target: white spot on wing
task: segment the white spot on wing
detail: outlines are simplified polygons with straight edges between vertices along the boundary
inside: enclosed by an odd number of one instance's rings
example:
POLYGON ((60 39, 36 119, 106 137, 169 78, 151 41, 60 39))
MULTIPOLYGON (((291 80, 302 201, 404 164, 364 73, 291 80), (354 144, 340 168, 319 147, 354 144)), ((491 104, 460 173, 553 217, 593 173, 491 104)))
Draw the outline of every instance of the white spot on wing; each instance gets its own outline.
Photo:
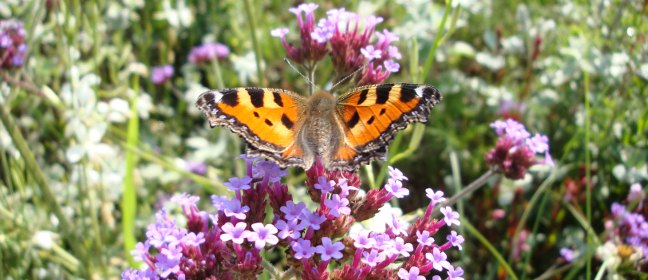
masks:
POLYGON ((424 97, 423 96, 424 91, 426 87, 424 86, 420 86, 415 89, 416 95, 420 98, 424 97))
POLYGON ((213 93, 215 98, 214 99, 215 102, 217 102, 221 100, 223 96, 223 94, 219 91, 215 90, 211 92, 213 93))

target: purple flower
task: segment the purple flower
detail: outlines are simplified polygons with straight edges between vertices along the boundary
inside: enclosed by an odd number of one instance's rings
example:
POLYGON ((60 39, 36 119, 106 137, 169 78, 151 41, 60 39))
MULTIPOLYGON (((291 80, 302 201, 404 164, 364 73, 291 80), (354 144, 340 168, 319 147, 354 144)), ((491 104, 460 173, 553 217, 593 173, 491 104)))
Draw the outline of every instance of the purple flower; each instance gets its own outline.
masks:
POLYGON ((387 223, 388 226, 390 231, 395 235, 402 235, 407 236, 407 225, 400 219, 396 216, 397 215, 392 214, 391 219, 388 220, 387 223))
POLYGON ((397 274, 400 279, 407 280, 426 280, 425 276, 421 276, 420 274, 420 270, 417 266, 412 266, 408 272, 405 268, 400 268, 398 274, 397 274))
POLYGON ((186 162, 185 163, 185 169, 186 169, 191 172, 200 175, 205 175, 207 172, 207 165, 203 162, 192 161, 188 161, 186 162))
POLYGON ((399 237, 396 237, 393 241, 393 247, 389 248, 390 253, 393 254, 399 254, 403 256, 404 257, 409 257, 411 252, 414 250, 412 244, 404 242, 403 238, 399 237))
POLYGON ((281 178, 287 175, 287 171, 282 169, 274 163, 269 161, 260 161, 255 165, 253 169, 253 173, 255 178, 267 178, 270 183, 280 182, 281 178))
POLYGON ((373 247, 376 243, 375 239, 369 237, 369 232, 367 231, 360 231, 362 232, 354 233, 350 234, 350 236, 354 241, 354 246, 359 249, 361 248, 364 249, 368 249, 373 247))
POLYGON ((23 65, 27 47, 25 43, 25 37, 26 33, 22 23, 14 20, 0 20, 0 69, 5 68, 5 69, 19 67, 23 65))
POLYGON ((186 245, 195 247, 199 246, 205 242, 204 233, 200 232, 197 234, 193 232, 190 232, 182 238, 181 242, 186 245))
POLYGON ((431 199, 431 204, 434 205, 435 205, 442 202, 446 200, 446 198, 444 198, 444 193, 441 191, 436 191, 436 193, 433 189, 429 188, 426 188, 426 196, 431 199))
MULTIPOLYGON (((631 185, 630 190, 626 199, 630 202, 642 202, 645 197, 645 193, 642 187, 639 183, 635 183, 631 185)), ((648 252, 645 253, 648 254, 648 252)))
POLYGON ((260 250, 267 244, 276 245, 279 240, 275 235, 278 231, 274 225, 270 224, 265 225, 261 223, 255 223, 251 225, 252 231, 247 234, 248 241, 255 243, 255 248, 260 250))
POLYGON ((154 271, 149 268, 148 268, 144 270, 128 270, 124 271, 121 275, 122 280, 151 280, 158 279, 158 278, 155 271, 154 271))
POLYGON ((277 235, 280 239, 285 239, 289 237, 293 239, 296 239, 301 235, 298 229, 298 221, 295 219, 289 219, 288 222, 287 222, 283 220, 278 220, 275 225, 276 227, 279 231, 277 235))
POLYGON ((297 259, 307 259, 311 258, 314 253, 316 252, 316 248, 311 247, 311 241, 309 240, 299 239, 291 243, 291 247, 295 253, 294 257, 297 259))
POLYGON ((453 224, 460 225, 459 217, 460 217, 459 213, 455 211, 454 212, 450 206, 445 206, 447 207, 442 207, 440 210, 444 216, 444 220, 446 224, 446 225, 450 226, 453 224))
POLYGON ((385 186, 384 185, 385 189, 389 193, 398 198, 402 198, 410 194, 408 189, 403 187, 401 181, 390 178, 385 186))
POLYGON ((336 259, 341 259, 343 255, 342 256, 341 250, 344 249, 344 246, 340 241, 333 243, 329 237, 322 237, 322 244, 317 246, 315 249, 315 252, 321 255, 321 259, 324 261, 330 260, 331 258, 336 259))
POLYGON ((279 28, 271 30, 271 36, 279 38, 284 38, 289 31, 288 28, 279 28))
POLYGON ((561 248, 560 250, 560 254, 565 261, 567 262, 571 262, 575 259, 574 258, 575 255, 573 250, 569 248, 561 248))
POLYGON ((433 268, 439 271, 443 271, 443 268, 450 269, 448 268, 453 266, 445 259, 447 259, 447 255, 443 252, 440 251, 438 247, 434 247, 432 253, 426 253, 426 258, 432 262, 433 264, 433 268))
POLYGON ((164 277, 164 278, 168 277, 171 273, 177 274, 180 270, 180 261, 182 257, 182 249, 174 247, 169 247, 167 248, 163 248, 160 252, 156 257, 157 262, 155 264, 157 269, 161 270, 160 276, 164 277))
POLYGON ((490 125, 495 131, 499 137, 495 148, 485 154, 486 162, 504 174, 507 178, 514 179, 520 179, 524 177, 528 168, 538 162, 535 157, 535 153, 544 153, 544 163, 553 165, 553 161, 549 153, 548 138, 545 136, 537 134, 530 139, 530 134, 523 125, 511 119, 503 121, 499 120, 494 122, 490 125))
POLYGON ((360 189, 356 187, 348 184, 348 180, 344 178, 340 178, 337 184, 340 189, 340 196, 343 197, 348 197, 350 191, 357 191, 360 189))
POLYGON ((458 248, 460 250, 462 250, 462 246, 461 245, 464 241, 464 237, 460 235, 458 235, 456 231, 452 230, 450 235, 447 236, 447 240, 454 246, 458 248))
POLYGON ((309 211, 305 209, 306 210, 302 211, 302 215, 300 216, 301 220, 299 227, 304 229, 309 227, 313 229, 314 230, 319 230, 320 228, 320 224, 322 224, 326 219, 326 217, 318 214, 316 213, 312 213, 309 211))
POLYGON ((380 50, 375 49, 373 45, 369 45, 365 47, 360 49, 361 54, 368 60, 370 61, 376 59, 380 59, 382 55, 382 51, 380 50))
POLYGON ((385 260, 386 256, 378 251, 378 250, 373 249, 369 252, 366 251, 362 253, 362 257, 361 261, 371 267, 374 267, 379 263, 385 260))
POLYGON ((149 250, 150 246, 148 242, 148 241, 144 243, 140 242, 137 243, 135 249, 130 252, 133 257, 134 260, 139 261, 144 261, 149 253, 149 250))
POLYGON ((152 67, 151 74, 151 78, 152 82, 156 85, 160 85, 171 79, 174 73, 174 68, 170 65, 164 65, 160 66, 152 67))
POLYGON ((226 222, 221 228, 224 233, 220 235, 220 239, 225 242, 230 240, 234 243, 238 244, 242 244, 247 236, 249 231, 246 230, 247 224, 243 222, 238 222, 235 227, 231 222, 226 222))
POLYGON ((191 63, 196 64, 207 62, 211 61, 215 59, 222 59, 228 57, 230 52, 228 47, 220 43, 205 43, 205 44, 195 47, 191 50, 188 59, 191 63))
POLYGON ((430 236, 430 232, 426 230, 425 230, 421 232, 417 231, 416 236, 417 234, 417 242, 425 246, 431 246, 433 245, 435 240, 430 236))
POLYGON ((244 220, 246 217, 246 213, 250 211, 250 208, 246 205, 242 205, 240 201, 235 199, 232 200, 228 202, 229 203, 224 204, 222 209, 224 213, 227 217, 234 217, 240 220, 244 220))
POLYGON ((225 186, 231 191, 237 192, 237 191, 250 189, 250 183, 252 182, 252 178, 246 176, 242 178, 230 178, 228 182, 224 183, 225 186))
POLYGON ((448 276, 447 280, 464 280, 464 278, 462 277, 464 273, 463 269, 461 267, 457 267, 455 268, 451 266, 450 266, 446 269, 448 269, 448 273, 447 271, 448 276))
POLYGON ((399 71, 400 67, 400 64, 390 59, 391 60, 386 60, 383 64, 387 72, 395 73, 399 71))
POLYGON ((302 213, 306 208, 306 206, 303 201, 296 204, 292 201, 287 201, 285 206, 280 207, 280 211, 284 213, 286 215, 284 216, 286 220, 293 220, 299 218, 302 214, 302 213))
POLYGON ((348 207, 349 201, 349 200, 345 198, 341 198, 339 194, 333 194, 330 199, 325 199, 324 201, 324 205, 326 205, 330 210, 329 214, 333 216, 334 217, 339 217, 341 213, 342 214, 345 215, 349 215, 351 211, 352 210, 348 207))
POLYGON ((319 190, 324 194, 328 193, 334 190, 335 182, 336 181, 330 180, 329 182, 325 176, 320 176, 318 179, 318 183, 314 184, 314 188, 319 190))
POLYGON ((397 47, 395 46, 389 46, 388 51, 388 53, 389 57, 390 57, 397 60, 402 58, 402 56, 397 47))

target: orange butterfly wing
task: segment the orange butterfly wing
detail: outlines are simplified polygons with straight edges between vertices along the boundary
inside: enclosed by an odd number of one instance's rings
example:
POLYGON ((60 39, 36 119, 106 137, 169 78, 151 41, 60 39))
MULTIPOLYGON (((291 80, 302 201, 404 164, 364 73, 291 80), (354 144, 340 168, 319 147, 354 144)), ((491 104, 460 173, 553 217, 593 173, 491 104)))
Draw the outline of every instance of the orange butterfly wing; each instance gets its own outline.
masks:
POLYGON ((292 92, 280 89, 260 88, 231 88, 233 89, 213 90, 201 94, 196 102, 196 106, 207 116, 211 127, 225 126, 248 141, 248 155, 262 155, 274 161, 282 167, 301 165, 302 151, 294 144, 295 135, 299 125, 299 116, 303 114, 304 98, 292 92))
POLYGON ((388 144, 399 130, 405 129, 410 122, 427 122, 431 108, 441 100, 441 96, 438 90, 432 86, 413 84, 381 84, 361 87, 353 89, 338 98, 337 107, 338 118, 344 131, 345 145, 340 147, 333 162, 334 167, 344 167, 344 165, 360 165, 375 159, 383 158, 388 144))

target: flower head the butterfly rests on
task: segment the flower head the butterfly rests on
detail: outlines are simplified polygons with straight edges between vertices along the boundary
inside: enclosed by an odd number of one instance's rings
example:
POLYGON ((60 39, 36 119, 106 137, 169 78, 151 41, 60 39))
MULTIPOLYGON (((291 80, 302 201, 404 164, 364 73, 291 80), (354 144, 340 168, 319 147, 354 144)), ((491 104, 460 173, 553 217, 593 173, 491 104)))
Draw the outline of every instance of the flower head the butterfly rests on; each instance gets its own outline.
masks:
POLYGON ((176 222, 174 211, 163 209, 156 214, 156 222, 148 226, 145 241, 138 243, 132 252, 134 259, 145 263, 144 269, 123 271, 121 279, 255 279, 264 271, 263 256, 273 250, 283 250, 296 279, 344 279, 387 278, 417 279, 434 274, 461 277, 463 270, 450 264, 447 252, 453 248, 462 249, 463 237, 451 229, 457 222, 458 214, 449 207, 445 209, 443 219, 432 219, 431 211, 443 198, 441 193, 429 189, 428 193, 433 194, 425 214, 409 224, 393 215, 383 229, 374 231, 362 230, 351 232, 351 224, 372 218, 392 197, 406 194, 390 185, 406 183, 407 177, 397 169, 390 167, 389 182, 383 188, 371 190, 364 195, 360 194, 360 183, 356 173, 327 170, 319 163, 311 170, 306 184, 312 197, 317 197, 314 209, 294 200, 280 179, 287 174, 267 172, 278 168, 272 162, 246 157, 248 177, 228 179, 228 188, 236 194, 232 199, 212 196, 214 214, 199 210, 199 197, 182 194, 173 197, 170 202, 180 207, 186 220, 185 226, 176 222), (257 209, 253 211, 230 215, 238 209, 257 209), (440 232, 451 232, 444 236, 438 236, 440 232), (331 262, 337 263, 333 268, 328 268, 331 262), (270 209, 270 215, 266 217, 266 209, 270 209))

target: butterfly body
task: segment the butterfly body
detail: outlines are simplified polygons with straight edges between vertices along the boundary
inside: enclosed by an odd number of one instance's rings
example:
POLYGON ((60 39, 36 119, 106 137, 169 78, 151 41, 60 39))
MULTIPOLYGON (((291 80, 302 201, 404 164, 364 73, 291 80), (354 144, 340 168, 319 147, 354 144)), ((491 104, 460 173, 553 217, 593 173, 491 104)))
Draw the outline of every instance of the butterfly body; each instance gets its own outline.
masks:
POLYGON ((307 98, 286 90, 263 88, 239 88, 207 91, 201 95, 195 105, 206 114, 211 126, 225 126, 245 139, 248 143, 248 154, 262 156, 271 160, 283 167, 298 166, 308 169, 319 159, 327 168, 353 170, 372 160, 384 158, 387 146, 397 131, 404 129, 410 122, 426 122, 431 108, 440 101, 441 96, 435 88, 424 85, 408 84, 383 84, 355 88, 337 98, 327 92, 319 92, 307 98))

